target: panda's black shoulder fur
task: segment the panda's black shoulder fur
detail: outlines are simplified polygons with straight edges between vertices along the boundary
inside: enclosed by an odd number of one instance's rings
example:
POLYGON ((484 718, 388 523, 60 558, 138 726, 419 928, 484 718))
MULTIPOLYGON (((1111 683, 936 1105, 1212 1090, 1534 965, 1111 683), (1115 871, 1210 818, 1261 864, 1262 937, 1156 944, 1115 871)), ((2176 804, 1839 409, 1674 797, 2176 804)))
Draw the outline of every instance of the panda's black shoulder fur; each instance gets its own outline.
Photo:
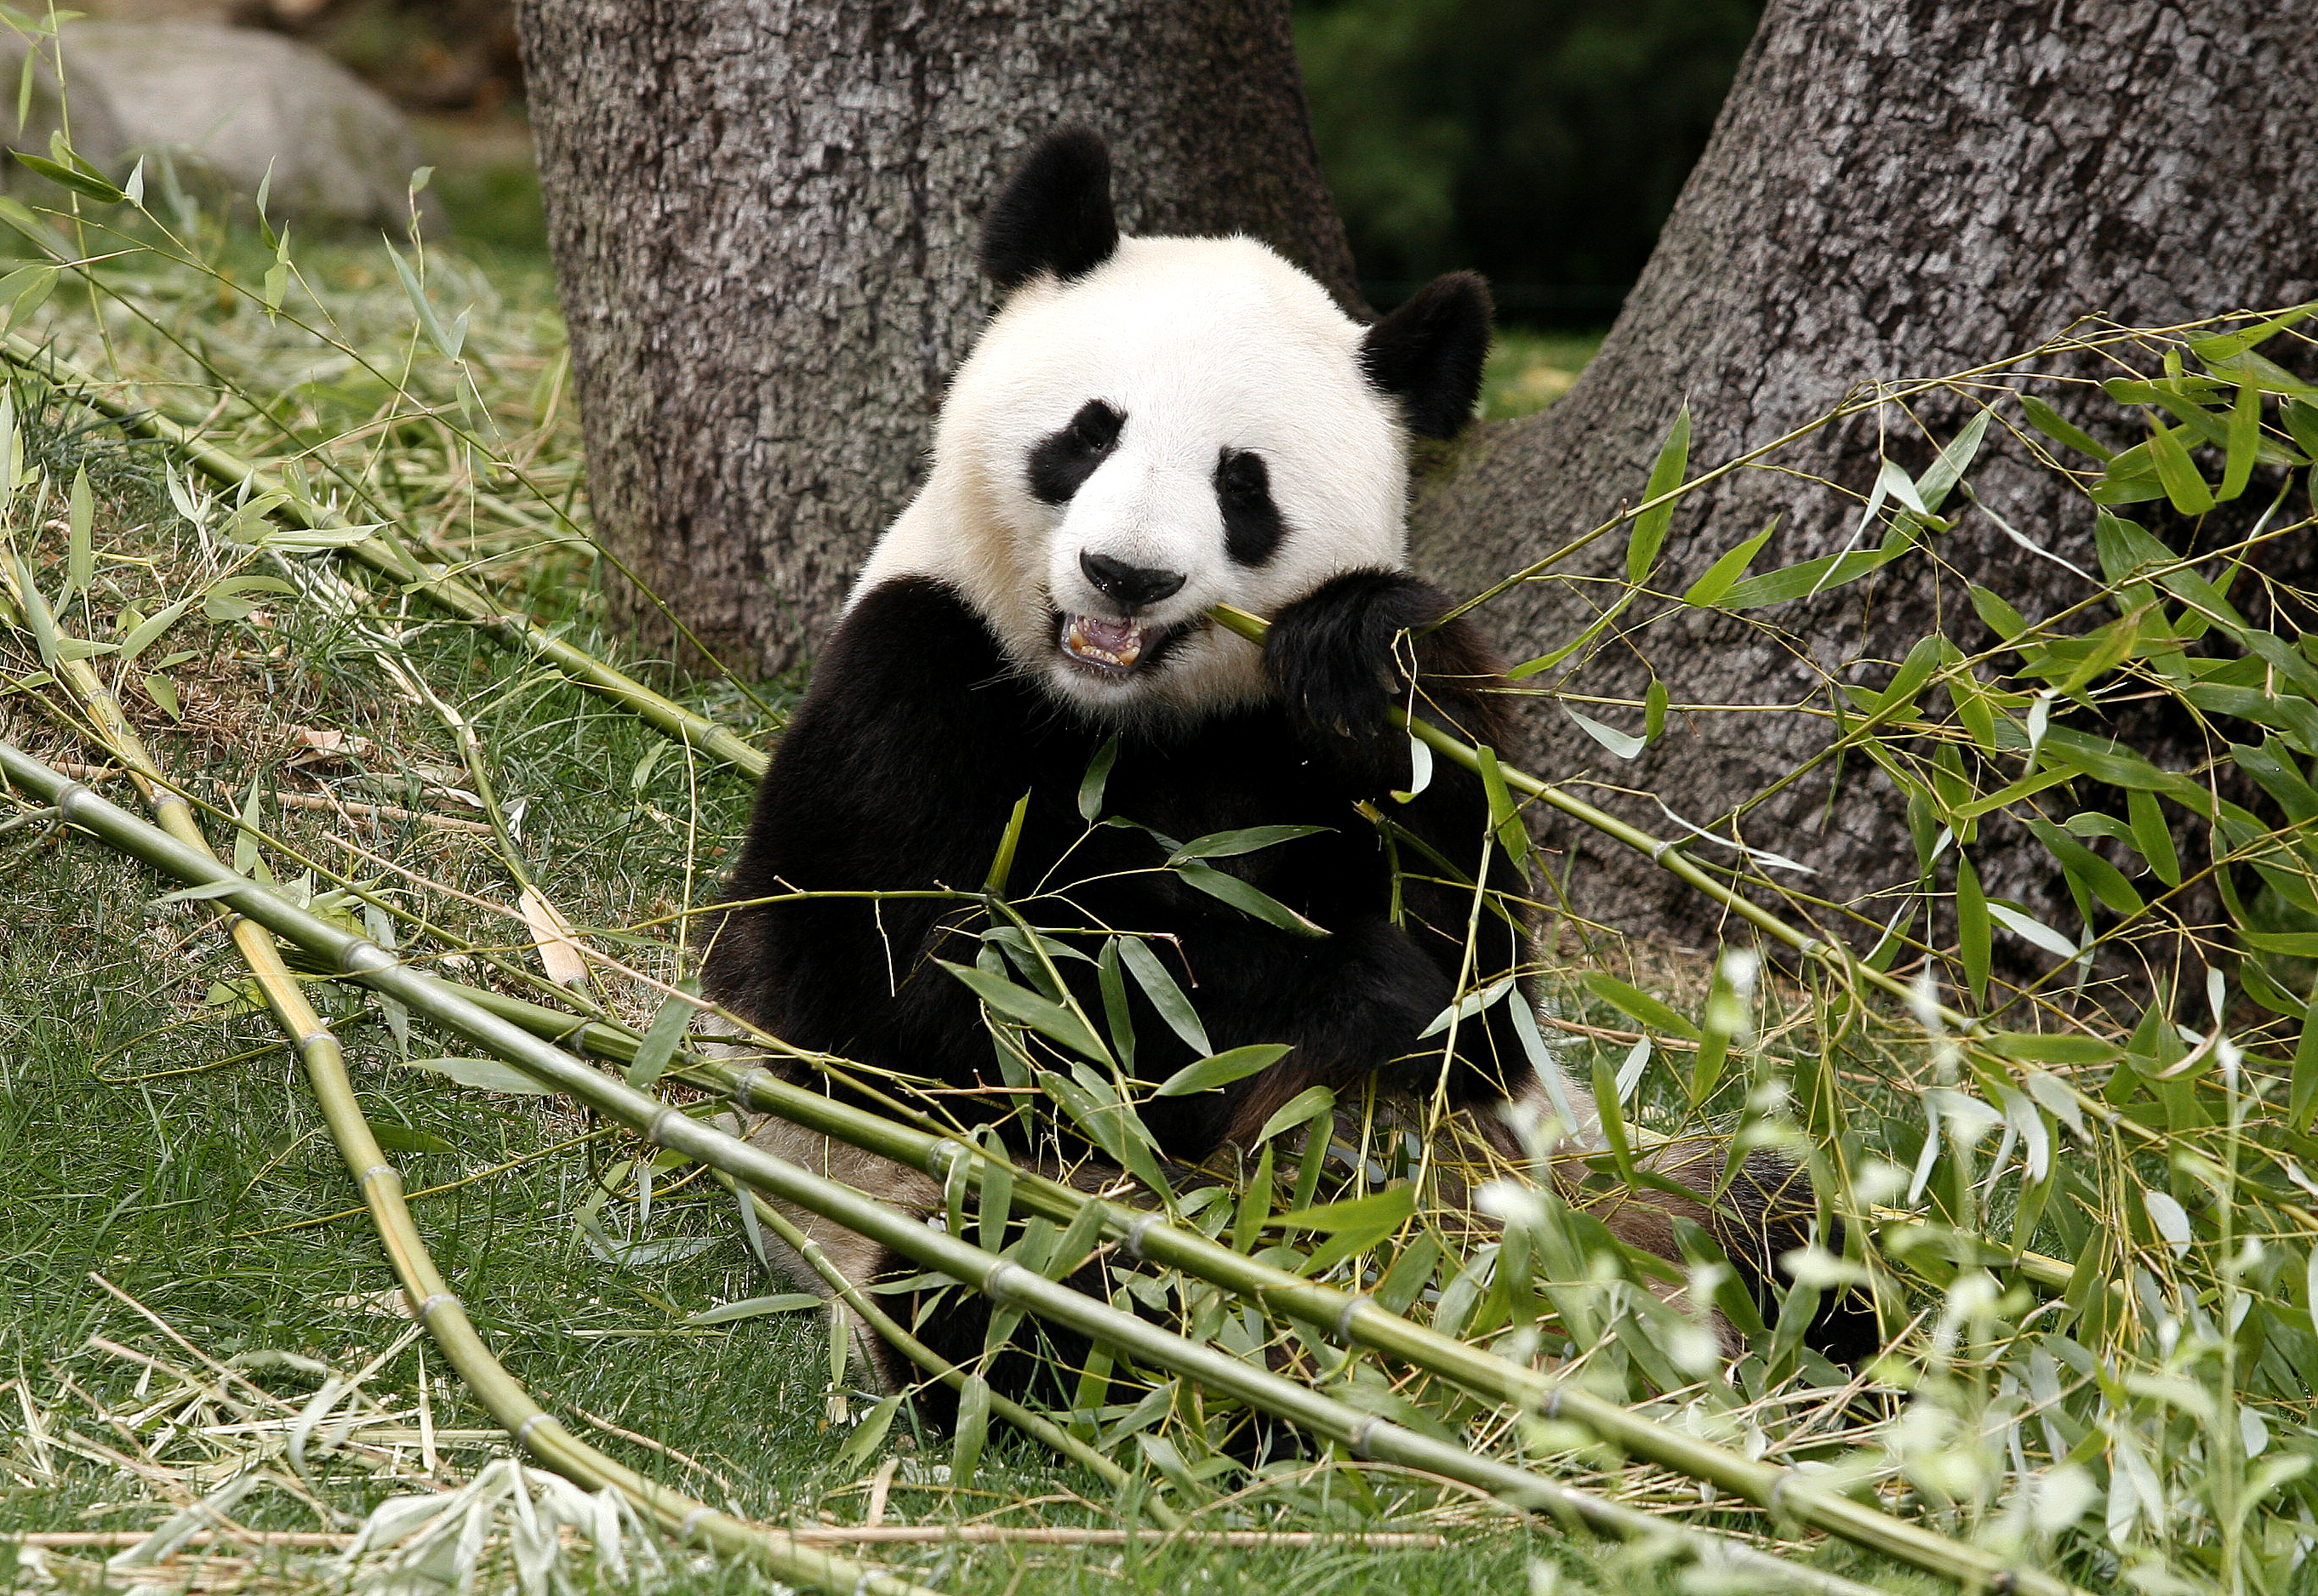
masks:
MULTIPOLYGON (((960 1086, 994 1083, 992 1049, 973 993, 935 962, 973 963, 980 906, 940 898, 795 898, 797 892, 975 892, 984 883, 1016 801, 1029 796, 1009 886, 1038 925, 1149 933, 1198 1009, 1214 1047, 1285 1042, 1296 1050, 1278 1066, 1223 1090, 1147 1102, 1145 1117, 1168 1156, 1194 1161, 1250 1129, 1305 1087, 1375 1078, 1428 1093, 1442 1061, 1418 1036, 1468 979, 1487 979, 1518 966, 1526 928, 1485 914, 1475 968, 1462 970, 1473 894, 1453 878, 1480 869, 1490 812, 1478 781, 1446 764, 1412 802, 1388 796, 1409 785, 1408 740, 1385 717, 1415 668, 1418 712, 1486 742, 1504 741, 1496 659, 1461 620, 1395 643, 1446 610, 1443 597, 1404 572, 1369 569, 1341 576, 1278 614, 1266 652, 1275 702, 1172 727, 1120 731, 1103 807, 1130 825, 1087 827, 1076 806, 1083 777, 1113 728, 1084 720, 1011 668, 991 630, 955 590, 925 577, 892 579, 860 598, 832 637, 763 784, 704 975, 708 994, 788 1042, 960 1086), (1215 863, 1327 929, 1325 937, 1302 937, 1250 918, 1165 869, 1171 844, 1217 832, 1278 823, 1324 830, 1215 863), (1428 856, 1394 889, 1390 847, 1428 856), (1389 813, 1389 837, 1361 816, 1362 801, 1389 813)), ((1450 1080, 1459 1101, 1503 1098, 1531 1079, 1518 1038, 1487 1018, 1463 1027, 1450 1080)), ((1138 1076, 1161 1080, 1194 1056, 1137 991, 1132 1003, 1138 1076)), ((1498 852, 1488 884, 1515 903, 1526 895, 1498 852)))

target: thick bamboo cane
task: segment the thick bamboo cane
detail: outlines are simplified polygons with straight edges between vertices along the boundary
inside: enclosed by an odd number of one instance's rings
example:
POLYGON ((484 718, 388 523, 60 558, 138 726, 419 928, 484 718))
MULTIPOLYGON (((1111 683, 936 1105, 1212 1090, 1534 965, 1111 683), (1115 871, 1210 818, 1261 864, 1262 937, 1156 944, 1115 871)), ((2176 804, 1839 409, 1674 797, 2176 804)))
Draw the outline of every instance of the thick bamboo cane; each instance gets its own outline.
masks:
MULTIPOLYGON (((1600 1498, 1396 1424, 1101 1303, 705 1124, 659 1098, 602 1073, 468 1000, 370 941, 289 901, 2 741, 0 775, 61 811, 67 821, 183 882, 220 888, 216 901, 514 1065, 541 1082, 640 1131, 648 1143, 668 1148, 881 1243, 905 1259, 949 1276, 993 1298, 1087 1334, 1149 1367, 1169 1370, 1289 1421, 1363 1458, 1395 1463, 1472 1486, 1512 1505, 1738 1574, 1827 1596, 1865 1596, 1874 1588, 1780 1558, 1734 1539, 1600 1498)), ((2015 1588, 2061 1594, 2067 1587, 2023 1576, 2015 1588)), ((1952 1577, 1985 1583, 1977 1567, 1959 1564, 1943 1571, 1952 1577)))

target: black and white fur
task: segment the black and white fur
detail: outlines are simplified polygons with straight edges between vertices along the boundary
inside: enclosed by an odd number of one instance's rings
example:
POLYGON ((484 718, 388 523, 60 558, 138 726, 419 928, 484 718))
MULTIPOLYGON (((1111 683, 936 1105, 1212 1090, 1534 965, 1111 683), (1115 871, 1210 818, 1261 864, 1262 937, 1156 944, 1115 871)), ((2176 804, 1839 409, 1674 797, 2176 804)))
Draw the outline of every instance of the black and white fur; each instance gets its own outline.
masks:
MULTIPOLYGON (((1123 237, 1112 219, 1106 150, 1091 132, 1065 131, 1036 147, 985 219, 984 267, 1008 296, 949 389, 925 487, 876 546, 761 787, 730 901, 789 892, 978 886, 1019 798, 1029 794, 1011 888, 1071 891, 1039 906, 1038 920, 1154 934, 1217 1047, 1290 1043, 1279 1064, 1216 1092, 1146 1101, 1140 1110, 1168 1157, 1188 1166, 1251 1140, 1270 1114, 1313 1084, 1479 1109, 1548 1097, 1500 1004, 1460 1027, 1454 1057, 1418 1035, 1452 1000, 1522 966, 1528 926, 1476 908, 1471 875, 1516 907, 1526 883, 1485 840, 1491 816, 1480 782, 1444 761, 1413 802, 1388 796, 1411 784, 1409 740, 1386 719, 1395 702, 1476 743, 1508 746, 1499 663, 1476 628, 1404 569, 1408 438, 1453 435, 1473 410, 1490 330, 1487 289, 1469 273, 1442 278, 1374 327, 1350 320, 1313 280, 1253 239, 1123 237), (1325 830, 1219 863, 1329 931, 1319 940, 1287 934, 1191 889, 1161 866, 1171 838, 1279 823, 1325 830), (1092 756, 1116 735, 1106 807, 1150 830, 1085 827, 1074 801, 1092 756), (1221 602, 1270 619, 1262 649, 1206 619, 1221 602), (1365 802, 1388 813, 1404 867, 1397 886, 1380 830, 1355 810, 1365 802)), ((735 910, 723 920, 704 973, 706 994, 788 1044, 964 1088, 996 1082, 993 1047, 973 992, 931 961, 972 962, 971 916, 939 901, 804 901, 735 910)), ((757 1137, 865 1188, 930 1211, 940 1197, 925 1177, 769 1121, 757 1137)), ((1193 1056, 1137 995, 1137 1076, 1158 1081, 1193 1056)), ((920 1333, 959 1362, 982 1351, 983 1313, 935 1314, 920 1333)), ((878 1250, 813 1220, 807 1226, 862 1277, 885 1271, 878 1250)), ((1643 1243, 1673 1256, 1667 1197, 1633 1203, 1643 1243)), ((995 1121, 1020 1099, 949 1098, 957 1112, 995 1121)), ((1721 1149, 1693 1160, 1703 1189, 1721 1173, 1721 1149)), ((1554 1083, 1582 1120, 1592 1102, 1572 1081, 1554 1083)))

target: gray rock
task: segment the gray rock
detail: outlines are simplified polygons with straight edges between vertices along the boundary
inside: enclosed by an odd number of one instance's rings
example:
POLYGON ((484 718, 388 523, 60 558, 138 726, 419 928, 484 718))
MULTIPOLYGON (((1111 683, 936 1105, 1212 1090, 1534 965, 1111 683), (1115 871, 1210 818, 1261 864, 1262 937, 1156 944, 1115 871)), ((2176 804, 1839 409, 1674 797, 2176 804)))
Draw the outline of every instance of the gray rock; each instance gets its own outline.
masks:
POLYGON ((421 157, 409 121, 392 103, 320 51, 283 35, 201 22, 85 22, 67 24, 59 39, 77 149, 106 167, 165 153, 181 175, 204 172, 214 184, 239 196, 253 197, 271 169, 269 215, 399 227, 407 218, 409 177, 421 157), (83 106, 102 101, 118 143, 114 151, 92 148, 83 135, 83 106))
MULTIPOLYGON (((48 157, 53 134, 67 128, 67 103, 51 65, 53 45, 42 48, 33 64, 24 123, 21 130, 13 128, 13 117, 0 115, 0 149, 17 149, 48 157)), ((69 133, 73 146, 84 157, 103 169, 126 168, 122 158, 127 144, 106 97, 99 92, 76 90, 69 102, 69 133)), ((0 26, 0 83, 12 90, 21 83, 30 43, 13 30, 0 26)), ((59 192, 18 163, 0 153, 0 190, 15 195, 42 191, 42 198, 55 198, 59 192)))

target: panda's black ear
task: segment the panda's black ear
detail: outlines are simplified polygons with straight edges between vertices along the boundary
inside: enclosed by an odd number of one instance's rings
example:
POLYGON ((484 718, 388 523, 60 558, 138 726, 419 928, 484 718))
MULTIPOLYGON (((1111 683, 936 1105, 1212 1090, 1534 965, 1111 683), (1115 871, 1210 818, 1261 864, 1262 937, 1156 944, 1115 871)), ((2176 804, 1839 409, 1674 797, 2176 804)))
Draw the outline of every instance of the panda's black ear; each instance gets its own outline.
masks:
POLYGON ((1406 423, 1416 435, 1439 440, 1452 437, 1466 426, 1477 400, 1491 335, 1492 302, 1485 282, 1476 273, 1460 272, 1438 277, 1365 333, 1360 356, 1365 374, 1376 387, 1400 400, 1406 423))
POLYGON ((1074 127, 1050 133, 1031 149, 987 211, 983 223, 980 260, 984 273, 1002 289, 1012 290, 1047 271, 1066 282, 1093 270, 1112 256, 1119 238, 1110 191, 1110 159, 1104 141, 1090 129, 1074 127))

